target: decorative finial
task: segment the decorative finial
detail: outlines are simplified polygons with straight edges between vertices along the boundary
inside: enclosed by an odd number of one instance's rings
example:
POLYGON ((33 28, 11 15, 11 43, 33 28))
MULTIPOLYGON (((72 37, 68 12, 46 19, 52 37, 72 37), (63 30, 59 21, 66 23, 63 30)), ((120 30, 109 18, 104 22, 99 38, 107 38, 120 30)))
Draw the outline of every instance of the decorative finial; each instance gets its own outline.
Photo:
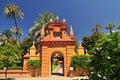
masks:
POLYGON ((35 44, 34 40, 33 42, 33 46, 35 44))
POLYGON ((82 43, 83 42, 79 41, 79 44, 82 45, 82 43))
POLYGON ((59 19, 58 15, 57 17, 56 15, 56 19, 59 19))
POLYGON ((29 53, 29 51, 31 50, 27 49, 27 53, 29 53))
POLYGON ((63 18, 63 22, 66 22, 65 18, 64 20, 63 18))
POLYGON ((51 17, 50 22, 53 22, 52 18, 51 17))
POLYGON ((70 25, 70 35, 71 39, 74 39, 74 35, 72 27, 72 25, 70 25))

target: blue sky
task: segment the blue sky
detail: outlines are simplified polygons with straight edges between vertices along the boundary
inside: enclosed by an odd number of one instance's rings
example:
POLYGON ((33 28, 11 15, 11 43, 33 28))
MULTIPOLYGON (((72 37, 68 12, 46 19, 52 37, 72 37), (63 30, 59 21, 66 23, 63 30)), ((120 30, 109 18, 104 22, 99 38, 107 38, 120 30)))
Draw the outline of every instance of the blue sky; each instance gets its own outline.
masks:
POLYGON ((18 21, 18 24, 23 31, 24 33, 22 37, 21 38, 22 40, 25 36, 26 38, 28 35, 29 28, 30 28, 34 25, 34 21, 37 19, 35 18, 39 18, 38 14, 40 13, 44 13, 46 11, 51 12, 55 15, 58 15, 61 21, 64 17, 65 18, 68 25, 68 31, 70 27, 71 24, 73 27, 73 31, 74 29, 75 36, 78 41, 81 41, 83 36, 88 36, 92 34, 91 30, 95 24, 100 24, 102 25, 104 30, 107 32, 109 32, 105 30, 106 23, 112 22, 116 24, 116 26, 119 26, 120 24, 120 0, 0 0, 0 31, 6 30, 11 28, 14 26, 14 22, 10 19, 6 19, 6 18, 3 13, 5 5, 11 2, 15 4, 20 7, 20 8, 24 14, 24 19, 20 21, 18 21))

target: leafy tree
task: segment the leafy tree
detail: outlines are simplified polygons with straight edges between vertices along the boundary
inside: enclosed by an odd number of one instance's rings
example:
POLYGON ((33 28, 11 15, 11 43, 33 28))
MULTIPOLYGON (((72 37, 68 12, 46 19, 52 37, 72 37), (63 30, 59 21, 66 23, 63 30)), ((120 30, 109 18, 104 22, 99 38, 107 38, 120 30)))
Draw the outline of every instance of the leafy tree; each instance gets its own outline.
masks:
POLYGON ((16 39, 20 44, 20 38, 18 34, 19 32, 18 31, 19 27, 18 29, 17 19, 23 19, 23 13, 19 8, 19 7, 14 4, 11 4, 11 3, 7 5, 4 9, 4 13, 7 18, 9 18, 13 19, 16 27, 16 39))
MULTIPOLYGON (((22 51, 23 49, 24 54, 26 54, 29 49, 33 44, 34 39, 32 38, 34 37, 27 37, 25 38, 24 38, 20 45, 21 45, 22 51)), ((37 49, 37 53, 38 53, 40 49, 39 42, 40 41, 36 40, 35 43, 36 41, 35 46, 37 49)))
POLYGON ((13 66, 20 66, 22 59, 21 61, 22 57, 21 55, 23 54, 23 51, 22 51, 20 46, 15 44, 8 44, 5 46, 0 46, 0 62, 4 62, 3 65, 6 66, 12 67, 13 66))
POLYGON ((85 36, 81 39, 83 40, 82 45, 85 49, 85 53, 87 50, 88 54, 90 49, 91 50, 94 46, 96 41, 103 37, 103 35, 100 31, 100 33, 95 33, 95 32, 90 36, 85 36))
POLYGON ((41 32, 42 26, 46 27, 44 28, 45 30, 45 34, 47 34, 47 29, 48 21, 49 23, 50 19, 53 19, 54 21, 55 15, 54 17, 53 13, 44 12, 46 13, 42 14, 39 14, 40 18, 36 19, 34 26, 29 29, 29 32, 30 36, 34 36, 34 39, 38 39, 40 35, 40 30, 41 32))
POLYGON ((115 26, 115 24, 111 22, 106 25, 106 29, 109 29, 110 31, 110 35, 112 32, 112 30, 115 26))
POLYGON ((119 66, 120 62, 120 33, 119 35, 116 31, 116 33, 112 33, 111 35, 107 35, 103 37, 97 41, 96 42, 96 43, 92 50, 90 51, 91 55, 90 70, 89 76, 90 80, 119 80, 120 78, 120 64, 119 66))
POLYGON ((103 37, 104 33, 102 30, 102 26, 100 24, 96 24, 92 30, 93 31, 92 35, 88 36, 84 36, 82 39, 83 43, 82 41, 82 45, 85 49, 85 54, 86 52, 86 50, 88 54, 90 49, 91 50, 94 46, 96 41, 103 37))

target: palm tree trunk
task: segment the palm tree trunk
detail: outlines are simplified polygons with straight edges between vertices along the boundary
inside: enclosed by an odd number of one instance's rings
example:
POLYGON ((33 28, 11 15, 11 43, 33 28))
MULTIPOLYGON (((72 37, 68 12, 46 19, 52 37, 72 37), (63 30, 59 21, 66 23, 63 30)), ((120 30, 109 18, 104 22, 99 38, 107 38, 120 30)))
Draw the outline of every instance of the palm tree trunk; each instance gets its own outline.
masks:
POLYGON ((13 15, 16 28, 16 40, 19 45, 20 41, 19 38, 20 40, 18 33, 18 27, 16 19, 14 12, 13 15))
POLYGON ((110 34, 112 34, 112 28, 110 26, 110 34))
POLYGON ((97 27, 96 32, 98 33, 99 32, 97 27))

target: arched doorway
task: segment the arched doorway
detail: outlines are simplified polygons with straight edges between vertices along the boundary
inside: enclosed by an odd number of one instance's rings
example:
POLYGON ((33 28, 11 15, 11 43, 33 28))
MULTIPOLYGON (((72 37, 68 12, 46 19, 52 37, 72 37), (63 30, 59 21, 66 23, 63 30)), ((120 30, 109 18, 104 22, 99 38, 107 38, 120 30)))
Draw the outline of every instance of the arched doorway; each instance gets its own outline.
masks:
POLYGON ((58 75, 63 76, 64 74, 64 59, 63 55, 59 52, 55 52, 51 57, 51 75, 58 75))

